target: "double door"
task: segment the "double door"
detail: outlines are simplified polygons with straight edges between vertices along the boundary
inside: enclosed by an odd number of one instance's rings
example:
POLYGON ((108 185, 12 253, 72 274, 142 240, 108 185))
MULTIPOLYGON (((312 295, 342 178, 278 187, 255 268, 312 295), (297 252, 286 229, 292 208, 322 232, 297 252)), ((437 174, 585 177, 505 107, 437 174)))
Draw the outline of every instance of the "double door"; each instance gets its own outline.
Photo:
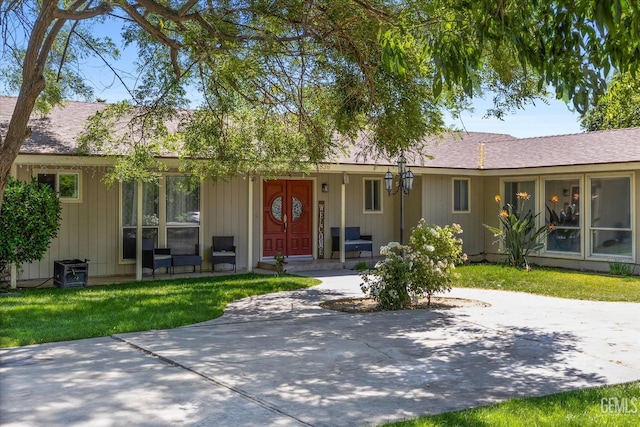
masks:
POLYGON ((278 252, 286 256, 312 255, 312 180, 270 180, 263 183, 263 257, 274 257, 278 252))

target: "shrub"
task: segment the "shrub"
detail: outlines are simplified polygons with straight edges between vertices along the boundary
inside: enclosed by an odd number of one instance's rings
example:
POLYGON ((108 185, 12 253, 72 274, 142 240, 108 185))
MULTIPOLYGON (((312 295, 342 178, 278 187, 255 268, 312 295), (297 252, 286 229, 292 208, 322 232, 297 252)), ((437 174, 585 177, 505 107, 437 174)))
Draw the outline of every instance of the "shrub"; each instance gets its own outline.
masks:
POLYGON ((5 268, 12 263, 18 265, 41 260, 48 248, 52 239, 57 236, 61 215, 61 207, 60 202, 56 194, 49 186, 33 181, 29 183, 16 180, 10 177, 6 185, 0 217, 0 230, 2 230, 2 237, 0 241, 0 272, 4 272, 5 268))
POLYGON ((396 242, 392 242, 381 248, 380 253, 386 257, 371 269, 361 273, 362 282, 361 289, 366 294, 377 301, 381 308, 393 310, 407 308, 421 297, 427 297, 429 306, 433 293, 449 291, 451 282, 455 276, 454 270, 456 264, 466 260, 466 255, 462 253, 462 240, 456 236, 463 232, 458 224, 444 227, 426 225, 422 218, 411 234, 409 245, 404 246, 396 242))
POLYGON ((384 260, 378 262, 372 269, 366 270, 361 273, 362 280, 361 287, 362 291, 370 297, 377 301, 381 308, 391 310, 402 309, 410 306, 412 297, 409 295, 410 275, 410 264, 405 260, 404 255, 410 247, 401 245, 397 242, 390 242, 389 244, 380 248, 380 254, 386 257, 384 260))
POLYGON ((635 272, 635 266, 631 264, 626 263, 617 261, 610 261, 609 264, 609 272, 611 275, 628 276, 632 276, 635 272))
POLYGON ((274 256, 276 274, 279 276, 285 273, 287 271, 283 268, 287 263, 285 259, 285 256, 281 253, 283 252, 279 252, 274 256))
POLYGON ((410 294, 427 296, 429 306, 432 294, 439 292, 450 291, 452 281, 455 277, 455 265, 466 261, 466 255, 462 251, 462 240, 456 236, 462 233, 462 228, 457 224, 444 227, 434 226, 428 226, 422 218, 412 233, 409 244, 411 249, 407 256, 411 267, 411 277, 410 294))
MULTIPOLYGON (((530 209, 525 212, 525 204, 531 197, 527 192, 517 193, 518 206, 513 206, 507 203, 506 207, 500 207, 498 216, 501 226, 498 228, 484 224, 484 227, 491 231, 501 244, 506 257, 504 261, 507 265, 518 267, 528 268, 527 257, 531 251, 537 251, 545 247, 543 242, 546 237, 548 231, 546 225, 536 229, 536 218, 541 214, 535 214, 530 209)), ((495 198, 496 203, 500 206, 501 200, 500 196, 496 195, 495 198)))

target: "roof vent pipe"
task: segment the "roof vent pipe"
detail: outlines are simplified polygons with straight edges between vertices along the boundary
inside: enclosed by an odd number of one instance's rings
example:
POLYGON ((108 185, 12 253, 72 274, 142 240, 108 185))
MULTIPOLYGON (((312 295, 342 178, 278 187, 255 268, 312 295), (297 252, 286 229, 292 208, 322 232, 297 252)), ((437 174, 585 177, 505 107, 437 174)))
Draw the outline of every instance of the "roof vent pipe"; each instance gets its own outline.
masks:
POLYGON ((478 168, 480 169, 484 169, 485 157, 485 144, 486 143, 482 142, 479 144, 478 151, 478 168))

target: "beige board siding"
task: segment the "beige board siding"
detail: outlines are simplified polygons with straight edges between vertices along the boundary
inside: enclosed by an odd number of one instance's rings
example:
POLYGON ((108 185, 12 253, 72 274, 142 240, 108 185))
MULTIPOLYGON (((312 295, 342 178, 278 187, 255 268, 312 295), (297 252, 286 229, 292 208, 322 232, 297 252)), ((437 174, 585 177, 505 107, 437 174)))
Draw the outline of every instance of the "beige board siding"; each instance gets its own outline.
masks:
POLYGON ((458 223, 462 228, 463 250, 470 256, 476 256, 485 252, 485 230, 482 224, 485 213, 486 197, 484 186, 485 177, 470 177, 470 213, 453 213, 453 176, 445 175, 423 175, 422 180, 422 211, 423 217, 427 223, 442 226, 458 223))
POLYGON ((234 241, 237 248, 236 261, 238 269, 247 269, 247 263, 248 187, 248 180, 240 176, 227 181, 217 181, 207 180, 202 183, 201 204, 201 252, 203 259, 203 269, 211 269, 211 248, 213 236, 234 236, 234 241))
MULTIPOLYGON (((499 227, 499 206, 495 201, 495 196, 501 194, 500 181, 500 177, 484 177, 484 213, 483 224, 487 224, 494 227, 499 227)), ((490 231, 483 227, 483 232, 484 252, 487 254, 492 254, 502 256, 499 252, 501 247, 496 238, 490 231)))
MULTIPOLYGON (((81 181, 82 201, 78 203, 62 203, 61 221, 58 236, 52 240, 48 250, 41 261, 23 265, 17 280, 46 279, 53 277, 53 261, 65 259, 89 259, 89 276, 101 276, 127 273, 130 268, 118 264, 118 189, 117 184, 109 188, 102 181, 105 168, 91 168, 73 168, 74 172, 81 171, 81 181)), ((41 165, 35 168, 24 166, 18 169, 18 180, 29 181, 36 170, 45 169, 41 165)), ((50 167, 45 170, 53 173, 66 169, 50 167)))
MULTIPOLYGON (((378 179, 383 177, 383 173, 379 174, 373 173, 369 174, 347 174, 349 183, 345 185, 345 226, 359 226, 362 234, 371 234, 373 239, 373 256, 379 255, 379 247, 394 239, 394 229, 395 219, 393 198, 388 196, 386 192, 382 189, 382 213, 364 213, 364 178, 378 179)), ((318 201, 324 201, 325 205, 325 258, 331 258, 331 227, 340 227, 341 201, 341 188, 343 184, 344 175, 340 173, 317 174, 317 184, 316 189, 318 201), (321 188, 323 183, 328 184, 328 193, 322 193, 321 188)), ((333 258, 338 260, 339 254, 335 253, 333 258)), ((368 257, 369 253, 362 253, 363 256, 368 257)))

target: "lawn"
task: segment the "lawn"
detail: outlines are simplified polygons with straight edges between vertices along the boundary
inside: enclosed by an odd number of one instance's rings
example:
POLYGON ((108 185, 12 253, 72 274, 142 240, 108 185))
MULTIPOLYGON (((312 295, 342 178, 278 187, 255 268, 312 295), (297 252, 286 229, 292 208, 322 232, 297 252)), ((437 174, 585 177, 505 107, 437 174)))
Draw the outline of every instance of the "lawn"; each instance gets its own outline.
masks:
POLYGON ((384 424, 389 427, 495 426, 514 427, 543 426, 553 427, 558 426, 593 427, 610 426, 631 427, 640 425, 640 383, 633 383, 561 393, 542 397, 519 399, 513 399, 499 404, 423 417, 396 423, 384 424))
POLYGON ((604 301, 640 302, 640 278, 636 276, 632 277, 618 276, 534 267, 531 271, 498 265, 486 264, 472 264, 459 267, 460 278, 453 283, 453 287, 459 287, 489 289, 524 292, 541 295, 572 299, 604 301))
POLYGON ((19 296, 0 296, 0 347, 7 347, 105 336, 120 333, 173 328, 209 320, 221 316, 227 303, 249 296, 302 288, 319 284, 318 280, 305 277, 247 274, 231 276, 181 279, 146 282, 134 282, 122 284, 72 289, 51 288, 35 290, 21 290, 19 296))

